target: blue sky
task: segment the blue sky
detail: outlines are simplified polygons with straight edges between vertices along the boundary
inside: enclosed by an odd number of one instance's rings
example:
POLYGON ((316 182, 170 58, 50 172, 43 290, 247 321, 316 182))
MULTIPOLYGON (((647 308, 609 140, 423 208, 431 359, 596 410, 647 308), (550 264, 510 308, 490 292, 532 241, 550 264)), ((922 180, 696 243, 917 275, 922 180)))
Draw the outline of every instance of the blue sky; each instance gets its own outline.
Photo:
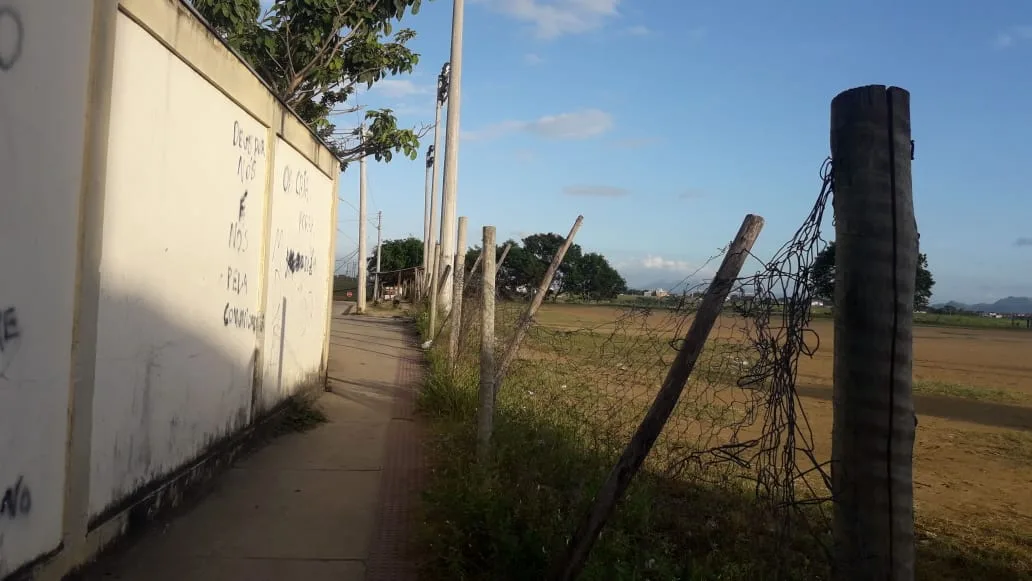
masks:
MULTIPOLYGON (((544 231, 565 233, 579 212, 586 220, 576 242, 586 249, 601 252, 635 285, 681 279, 732 237, 745 213, 761 214, 767 222, 755 252, 768 257, 791 236, 811 207, 819 189, 818 168, 828 153, 830 101, 839 91, 866 84, 896 85, 911 91, 916 158, 913 168, 915 202, 922 245, 937 283, 933 300, 985 301, 1012 295, 1032 296, 1032 20, 1032 3, 1015 0, 991 2, 869 0, 865 2, 791 1, 696 2, 672 0, 467 0, 458 199, 459 215, 469 216, 471 241, 479 237, 482 224, 496 225, 501 239, 544 231)), ((419 33, 412 46, 422 56, 417 72, 382 83, 359 99, 364 105, 394 108, 405 126, 432 122, 436 76, 449 54, 451 1, 424 1, 421 12, 402 23, 419 33)), ((383 209, 386 239, 422 234, 425 165, 423 158, 368 165, 370 218, 383 209)), ((356 248, 358 166, 341 176, 339 257, 356 248)))

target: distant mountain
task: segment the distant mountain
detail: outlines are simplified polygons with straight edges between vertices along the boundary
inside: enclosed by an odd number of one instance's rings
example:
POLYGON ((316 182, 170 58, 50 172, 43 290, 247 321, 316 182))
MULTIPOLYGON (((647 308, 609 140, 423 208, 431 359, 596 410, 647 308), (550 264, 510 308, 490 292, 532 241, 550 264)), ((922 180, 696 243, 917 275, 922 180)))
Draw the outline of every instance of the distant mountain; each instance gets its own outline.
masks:
POLYGON ((1032 313, 1032 298, 1026 297, 1007 297, 992 303, 986 303, 966 304, 954 301, 943 304, 933 305, 938 307, 947 306, 952 306, 962 310, 978 312, 993 312, 1001 314, 1025 314, 1032 313))

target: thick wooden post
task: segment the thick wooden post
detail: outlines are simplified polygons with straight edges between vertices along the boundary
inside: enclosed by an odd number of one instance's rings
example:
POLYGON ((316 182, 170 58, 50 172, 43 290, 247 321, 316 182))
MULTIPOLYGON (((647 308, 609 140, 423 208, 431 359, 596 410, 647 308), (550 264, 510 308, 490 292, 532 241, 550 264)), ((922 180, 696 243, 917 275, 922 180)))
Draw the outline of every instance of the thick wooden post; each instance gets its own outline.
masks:
POLYGON ((565 556, 557 562, 550 578, 555 581, 571 581, 579 575, 595 542, 616 505, 643 463, 674 409, 699 356, 749 253, 763 226, 763 218, 753 215, 747 215, 706 293, 678 352, 652 405, 594 500, 591 508, 569 542, 565 556))
POLYGON ((914 538, 912 458, 916 424, 912 398, 912 325, 918 254, 917 232, 912 199, 910 101, 907 90, 882 86, 867 86, 844 91, 831 104, 831 141, 836 229, 834 313, 834 417, 832 463, 834 509, 834 579, 845 581, 911 581, 914 577, 914 538))
POLYGON ((482 313, 479 392, 477 446, 477 455, 479 460, 484 460, 488 456, 493 425, 495 402, 495 327, 496 228, 492 226, 485 226, 483 230, 482 273, 482 294, 481 309, 482 313))

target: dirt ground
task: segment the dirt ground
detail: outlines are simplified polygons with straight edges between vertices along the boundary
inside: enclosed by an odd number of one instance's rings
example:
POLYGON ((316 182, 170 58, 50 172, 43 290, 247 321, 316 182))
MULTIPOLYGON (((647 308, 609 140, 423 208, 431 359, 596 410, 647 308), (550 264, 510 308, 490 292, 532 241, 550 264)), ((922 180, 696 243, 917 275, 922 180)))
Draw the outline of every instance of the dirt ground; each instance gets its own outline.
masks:
MULTIPOLYGON (((1032 546, 1032 494, 1027 493, 1032 477, 1032 331, 1021 329, 974 329, 955 327, 916 327, 914 333, 915 405, 919 418, 915 448, 915 503, 920 524, 973 542, 1005 545, 1015 549, 1032 546)), ((817 457, 830 457, 832 410, 833 327, 830 319, 817 319, 812 324, 820 345, 813 357, 801 359, 797 388, 814 432, 817 457)), ((604 326, 618 319, 624 311, 618 308, 545 304, 537 319, 544 326, 567 329, 604 326)), ((724 316, 713 333, 720 338, 735 337, 742 322, 724 316)))

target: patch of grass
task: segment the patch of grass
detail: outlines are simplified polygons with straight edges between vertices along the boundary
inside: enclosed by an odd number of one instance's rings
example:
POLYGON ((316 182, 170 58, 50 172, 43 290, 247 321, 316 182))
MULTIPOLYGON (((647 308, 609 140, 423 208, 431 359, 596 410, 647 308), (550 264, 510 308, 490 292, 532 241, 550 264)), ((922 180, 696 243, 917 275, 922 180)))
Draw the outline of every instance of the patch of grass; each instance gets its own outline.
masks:
POLYGON ((913 389, 914 393, 969 399, 979 401, 989 401, 1001 403, 1019 403, 1029 401, 1029 397, 1023 393, 993 388, 980 387, 949 382, 926 380, 918 380, 913 382, 913 389))
MULTIPOLYGON (((572 425, 559 425, 536 412, 502 404, 496 419, 491 460, 482 466, 474 460, 476 400, 474 386, 449 383, 446 368, 436 355, 431 357, 431 373, 419 404, 432 421, 432 478, 424 493, 424 540, 429 558, 423 578, 443 581, 455 579, 494 581, 541 579, 557 556, 610 469, 615 456, 582 447, 572 425)), ((702 485, 692 486, 647 473, 638 476, 596 545, 581 577, 585 580, 644 579, 659 581, 682 579, 772 579, 779 563, 793 570, 792 579, 824 579, 823 561, 811 559, 817 548, 805 538, 794 539, 790 546, 804 550, 778 553, 773 524, 762 507, 737 490, 702 485)))
POLYGON ((303 394, 290 398, 287 402, 281 418, 277 426, 277 435, 299 432, 306 432, 328 421, 327 415, 315 404, 316 396, 309 394, 303 394))
MULTIPOLYGON (((422 540, 425 556, 421 578, 430 581, 512 581, 542 578, 560 555, 616 459, 627 435, 603 433, 612 429, 613 419, 607 416, 606 425, 591 425, 589 400, 606 407, 605 394, 598 392, 599 373, 566 380, 551 393, 548 386, 558 382, 552 360, 536 359, 518 361, 498 399, 490 460, 482 464, 475 461, 477 384, 476 369, 452 370, 437 347, 429 353, 429 368, 418 406, 429 421, 431 474, 424 491, 422 540)), ((826 554, 828 521, 807 506, 794 518, 789 535, 778 536, 776 519, 740 480, 711 478, 711 473, 694 472, 674 480, 647 468, 635 477, 632 486, 603 531, 580 578, 586 581, 648 580, 652 581, 701 580, 827 579, 830 573, 826 554)), ((1002 531, 963 532, 953 527, 925 521, 918 515, 918 580, 979 580, 993 581, 1032 580, 1032 551, 1020 552, 1014 547, 1032 547, 1032 541, 1015 532, 1009 537, 1002 531)), ((567 350, 555 360, 571 357, 582 371, 596 369, 578 358, 598 353, 596 336, 568 342, 567 350)), ((1032 434, 1002 435, 989 444, 1019 457, 1032 451, 1032 434)), ((547 341, 533 347, 547 350, 547 341)))
MULTIPOLYGON (((1013 430, 1001 430, 989 432, 969 432, 965 434, 965 438, 999 456, 1026 465, 1032 465, 1032 433, 1013 430)), ((1032 545, 1032 538, 1028 542, 1032 545)))

